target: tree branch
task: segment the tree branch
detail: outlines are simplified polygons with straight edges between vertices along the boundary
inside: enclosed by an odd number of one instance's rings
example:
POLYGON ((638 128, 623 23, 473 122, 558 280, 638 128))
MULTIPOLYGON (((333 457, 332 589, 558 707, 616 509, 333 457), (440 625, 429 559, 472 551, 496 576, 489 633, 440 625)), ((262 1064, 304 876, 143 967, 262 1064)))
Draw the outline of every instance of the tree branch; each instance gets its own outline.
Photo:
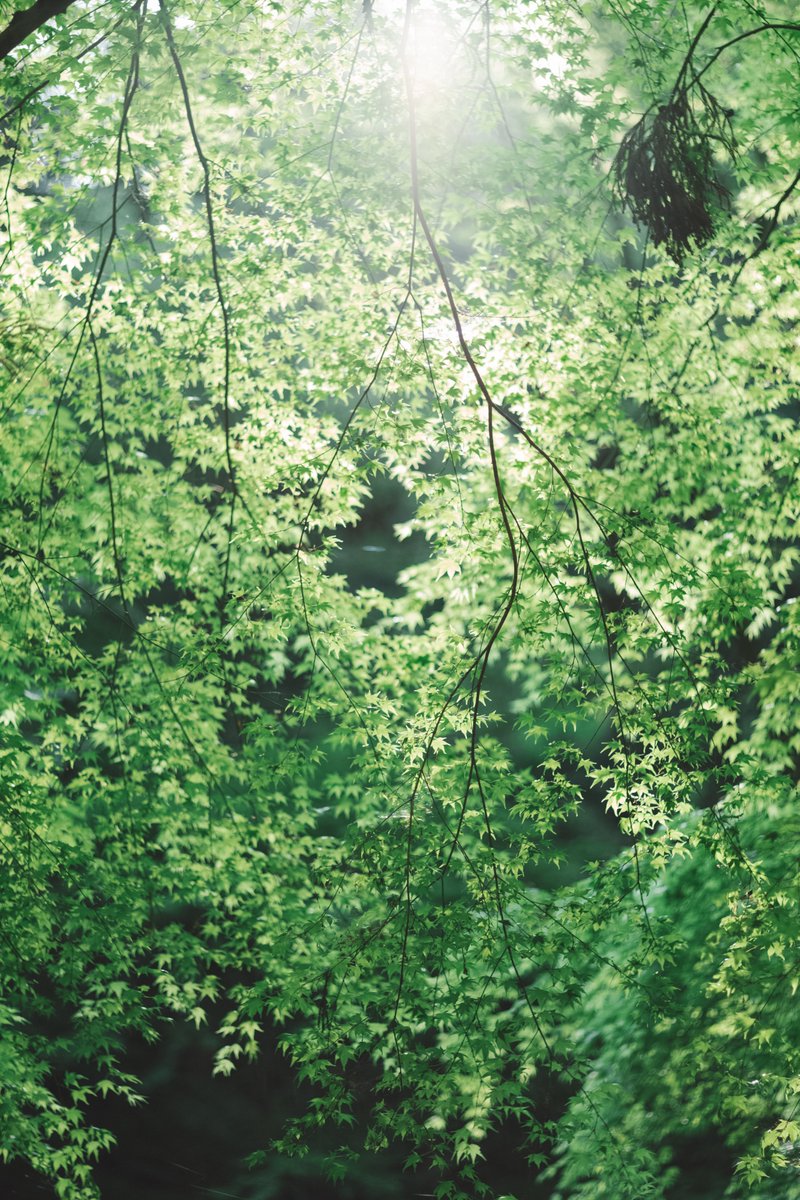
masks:
POLYGON ((29 8, 16 12, 7 26, 0 33, 0 60, 4 58, 29 36, 53 17, 62 14, 76 0, 38 0, 29 8))

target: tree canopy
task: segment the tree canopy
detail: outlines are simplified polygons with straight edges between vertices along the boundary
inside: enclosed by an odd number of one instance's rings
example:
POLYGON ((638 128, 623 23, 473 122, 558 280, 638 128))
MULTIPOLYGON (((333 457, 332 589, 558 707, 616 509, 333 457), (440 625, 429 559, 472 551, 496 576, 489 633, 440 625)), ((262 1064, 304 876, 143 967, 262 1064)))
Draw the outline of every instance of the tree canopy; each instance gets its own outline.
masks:
POLYGON ((125 1050, 132 1036, 156 1043, 175 1022, 214 1023, 217 1074, 230 1074, 274 1033, 310 1099, 269 1152, 304 1154, 324 1127, 339 1129, 327 1169, 341 1179, 363 1152, 399 1145, 408 1171, 430 1171, 438 1198, 498 1195, 482 1161, 491 1131, 508 1126, 537 1195, 583 1200, 686 1197, 680 1149, 701 1135, 716 1138, 728 1162, 715 1197, 800 1198, 800 865, 800 496, 798 235, 800 26, 790 0, 482 0, 105 0, 39 0, 27 10, 0 3, 2 506, 0 577, 3 635, 0 843, 0 1161, 26 1161, 63 1200, 94 1198, 93 1166, 114 1140, 97 1115, 106 1096, 141 1099, 125 1050), (580 861, 565 862, 565 838, 584 812, 611 815, 610 833, 580 861))

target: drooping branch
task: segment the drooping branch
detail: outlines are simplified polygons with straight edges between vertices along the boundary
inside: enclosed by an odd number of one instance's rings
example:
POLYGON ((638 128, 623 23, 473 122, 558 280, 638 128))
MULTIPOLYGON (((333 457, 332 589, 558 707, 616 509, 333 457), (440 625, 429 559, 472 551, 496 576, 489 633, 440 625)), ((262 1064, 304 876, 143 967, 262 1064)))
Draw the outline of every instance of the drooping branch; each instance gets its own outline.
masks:
POLYGON ((76 0, 37 0, 31 7, 15 13, 9 23, 0 33, 0 61, 4 58, 28 37, 52 18, 64 13, 76 0))

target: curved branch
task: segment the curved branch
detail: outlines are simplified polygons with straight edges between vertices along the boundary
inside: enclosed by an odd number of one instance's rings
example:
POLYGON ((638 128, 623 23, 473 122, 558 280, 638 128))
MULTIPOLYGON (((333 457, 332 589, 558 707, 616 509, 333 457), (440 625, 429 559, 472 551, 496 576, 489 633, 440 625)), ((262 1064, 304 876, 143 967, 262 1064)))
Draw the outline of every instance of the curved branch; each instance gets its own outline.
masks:
MULTIPOLYGON (((800 32, 800 22, 773 22, 764 24, 742 33, 730 39, 716 48, 702 67, 693 77, 687 85, 688 89, 695 85, 721 55, 725 50, 738 43, 762 32, 771 30, 776 31, 800 32)), ((691 51, 685 63, 686 67, 691 60, 691 51)))
POLYGON ((0 33, 0 60, 4 58, 28 37, 52 18, 64 13, 76 0, 37 0, 31 7, 15 13, 6 27, 0 33))

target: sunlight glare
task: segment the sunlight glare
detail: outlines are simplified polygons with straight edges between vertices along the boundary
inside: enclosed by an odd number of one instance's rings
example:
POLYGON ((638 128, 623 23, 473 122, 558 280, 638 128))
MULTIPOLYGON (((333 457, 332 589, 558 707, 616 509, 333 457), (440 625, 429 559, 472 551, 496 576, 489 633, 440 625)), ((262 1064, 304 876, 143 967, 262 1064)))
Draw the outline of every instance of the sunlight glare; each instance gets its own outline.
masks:
POLYGON ((406 50, 407 59, 418 94, 431 93, 447 83, 452 67, 452 60, 457 47, 457 41, 450 24, 438 12, 414 10, 406 50))

